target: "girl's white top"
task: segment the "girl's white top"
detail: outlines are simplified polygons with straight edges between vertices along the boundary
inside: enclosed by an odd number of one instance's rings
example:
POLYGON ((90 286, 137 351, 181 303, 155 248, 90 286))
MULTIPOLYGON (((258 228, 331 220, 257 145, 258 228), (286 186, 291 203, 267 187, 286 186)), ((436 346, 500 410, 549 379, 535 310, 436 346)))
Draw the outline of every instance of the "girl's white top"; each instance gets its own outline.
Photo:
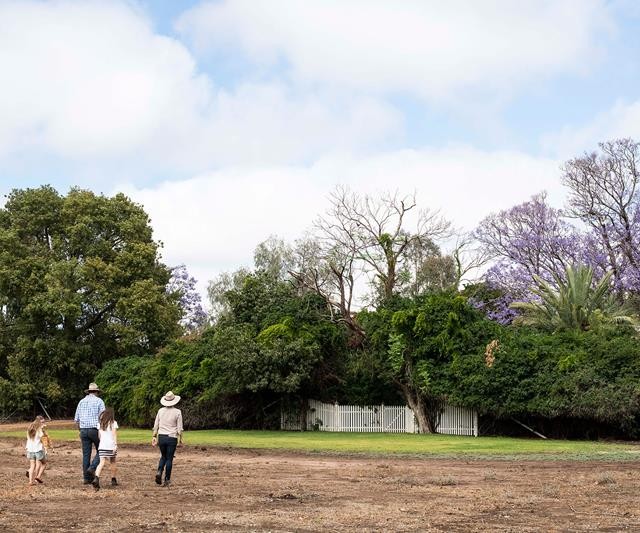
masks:
POLYGON ((112 450, 116 449, 116 444, 115 431, 119 428, 118 423, 114 420, 107 428, 106 430, 102 430, 98 424, 99 436, 99 450, 112 450))
POLYGON ((26 444, 26 448, 27 452, 31 452, 34 453, 43 450, 43 445, 41 441, 43 434, 42 429, 38 429, 34 438, 27 438, 26 444))

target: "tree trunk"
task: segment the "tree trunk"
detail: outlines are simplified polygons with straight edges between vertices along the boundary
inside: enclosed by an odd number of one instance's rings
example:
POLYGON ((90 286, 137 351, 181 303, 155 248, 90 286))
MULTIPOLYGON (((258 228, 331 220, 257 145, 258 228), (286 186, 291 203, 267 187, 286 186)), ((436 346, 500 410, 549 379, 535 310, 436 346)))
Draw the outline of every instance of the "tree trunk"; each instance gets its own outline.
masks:
POLYGON ((421 394, 413 389, 405 383, 398 383, 409 406, 412 410, 418 422, 419 433, 435 433, 433 420, 430 415, 427 403, 424 399, 421 394))
POLYGON ((360 348, 363 346, 366 336, 364 329, 358 324, 354 317, 350 316, 345 322, 349 331, 349 335, 347 343, 350 348, 360 348))

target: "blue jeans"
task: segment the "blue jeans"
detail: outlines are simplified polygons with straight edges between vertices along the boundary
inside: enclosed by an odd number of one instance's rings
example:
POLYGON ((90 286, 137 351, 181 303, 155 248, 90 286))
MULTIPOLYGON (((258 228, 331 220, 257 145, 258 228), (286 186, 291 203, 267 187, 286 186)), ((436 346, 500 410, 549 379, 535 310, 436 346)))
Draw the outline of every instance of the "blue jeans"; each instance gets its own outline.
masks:
POLYGON ((158 472, 161 476, 164 469, 165 471, 165 481, 169 481, 171 477, 172 465, 173 459, 178 442, 178 439, 174 437, 170 437, 166 435, 158 435, 158 444, 161 454, 161 458, 158 467, 158 472))
POLYGON ((99 440, 98 431, 96 428, 82 428, 80 431, 80 435, 82 446, 82 455, 83 475, 85 480, 91 480, 90 476, 87 475, 87 471, 90 467, 94 472, 100 461, 98 453, 99 440), (96 453, 92 462, 91 460, 92 446, 95 446, 96 453))

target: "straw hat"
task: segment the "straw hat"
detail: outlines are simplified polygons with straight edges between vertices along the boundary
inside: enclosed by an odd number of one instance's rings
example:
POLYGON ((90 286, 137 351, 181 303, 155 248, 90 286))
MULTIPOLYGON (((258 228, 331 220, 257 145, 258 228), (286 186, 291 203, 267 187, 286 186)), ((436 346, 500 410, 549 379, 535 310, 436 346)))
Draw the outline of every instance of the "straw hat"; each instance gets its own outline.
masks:
POLYGON ((171 406, 175 405, 179 402, 181 398, 179 395, 175 395, 172 391, 169 391, 161 398, 160 403, 164 406, 171 406))
POLYGON ((91 384, 90 382, 88 389, 87 388, 84 392, 87 394, 92 393, 97 393, 102 392, 96 383, 92 382, 91 384))

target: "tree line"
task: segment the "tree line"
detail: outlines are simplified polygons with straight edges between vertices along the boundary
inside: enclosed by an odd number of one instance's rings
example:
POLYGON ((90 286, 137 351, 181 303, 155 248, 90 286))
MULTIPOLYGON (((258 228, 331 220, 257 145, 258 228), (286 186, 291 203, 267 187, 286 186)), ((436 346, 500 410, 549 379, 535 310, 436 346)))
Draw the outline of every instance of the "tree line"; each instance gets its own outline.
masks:
POLYGON ((186 398, 185 423, 190 427, 277 427, 281 406, 303 406, 306 398, 357 404, 406 403, 415 411, 421 432, 431 432, 442 401, 476 409, 499 432, 503 421, 524 420, 559 436, 612 435, 636 436, 640 414, 640 351, 636 332, 640 289, 638 143, 624 138, 601 144, 598 151, 567 161, 560 172, 568 192, 564 209, 549 207, 544 192, 522 204, 486 217, 473 232, 461 236, 438 212, 418 208, 416 196, 390 192, 373 198, 339 186, 329 196, 327 208, 300 239, 290 244, 274 237, 256 246, 253 267, 226 273, 209 282, 210 316, 205 318, 192 279, 183 267, 163 266, 144 209, 120 194, 110 198, 73 188, 65 197, 50 187, 12 191, 0 216, 0 413, 26 413, 42 400, 64 414, 88 380, 97 380, 122 418, 136 425, 149 423, 155 398, 169 388, 186 398))

